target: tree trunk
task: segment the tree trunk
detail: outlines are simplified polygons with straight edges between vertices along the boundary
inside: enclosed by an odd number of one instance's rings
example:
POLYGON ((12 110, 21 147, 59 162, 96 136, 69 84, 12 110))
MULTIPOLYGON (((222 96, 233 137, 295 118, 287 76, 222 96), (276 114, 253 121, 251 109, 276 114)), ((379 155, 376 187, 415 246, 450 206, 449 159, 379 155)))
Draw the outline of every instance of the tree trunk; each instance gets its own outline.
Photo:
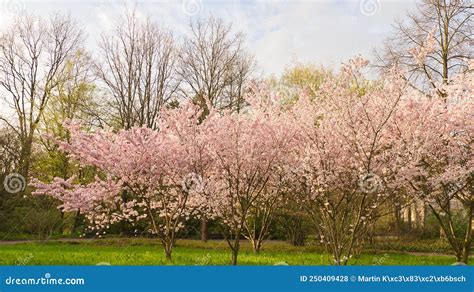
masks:
POLYGON ((471 202, 467 211, 468 211, 467 218, 468 216, 468 225, 467 223, 465 238, 463 244, 463 252, 462 259, 461 261, 466 264, 468 264, 469 257, 471 249, 472 239, 472 224, 474 208, 474 204, 471 202))
POLYGON ((167 261, 171 262, 172 260, 171 250, 165 250, 165 256, 167 261))
POLYGON ((255 254, 259 254, 260 250, 261 250, 262 242, 261 240, 257 239, 253 239, 252 242, 253 250, 255 254))
POLYGON ((470 249, 471 249, 470 246, 465 246, 463 250, 463 255, 461 261, 462 262, 466 264, 468 264, 469 259, 470 249))
POLYGON ((237 260, 240 247, 240 232, 238 232, 234 241, 234 243, 232 247, 232 265, 237 265, 237 260))
POLYGON ((238 255, 238 251, 239 253, 238 247, 233 249, 232 250, 232 265, 237 265, 238 255))
POLYGON ((397 235, 399 235, 401 234, 402 226, 401 209, 398 205, 395 205, 394 208, 395 227, 395 231, 397 235))
POLYGON ((26 180, 27 178, 29 173, 31 154, 32 142, 32 138, 28 137, 23 141, 22 142, 22 147, 20 157, 20 165, 19 170, 20 174, 24 176, 26 180))
POLYGON ((202 218, 201 223, 200 234, 201 232, 201 241, 206 242, 208 241, 208 223, 206 218, 202 218))
POLYGON ((169 262, 171 262, 172 258, 173 240, 165 240, 163 243, 163 244, 166 260, 169 262))
POLYGON ((408 208, 407 211, 407 224, 409 229, 411 230, 412 228, 412 207, 411 205, 406 208, 408 208))

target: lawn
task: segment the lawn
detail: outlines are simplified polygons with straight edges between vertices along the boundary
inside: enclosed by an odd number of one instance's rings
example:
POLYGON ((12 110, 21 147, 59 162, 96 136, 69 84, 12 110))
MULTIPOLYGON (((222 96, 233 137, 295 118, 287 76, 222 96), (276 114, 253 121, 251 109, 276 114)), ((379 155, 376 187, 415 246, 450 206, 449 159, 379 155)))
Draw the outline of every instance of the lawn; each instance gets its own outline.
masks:
MULTIPOLYGON (((210 241, 206 243, 193 240, 179 240, 173 252, 173 259, 171 263, 166 261, 161 246, 155 241, 144 239, 103 239, 105 240, 75 241, 35 243, 23 243, 0 245, 0 265, 99 265, 103 264, 120 265, 228 265, 230 261, 230 253, 225 242, 221 241, 210 241)), ((267 242, 260 254, 254 254, 247 242, 243 242, 238 265, 272 265, 284 263, 291 265, 330 265, 330 257, 322 251, 320 247, 315 246, 303 247, 294 247, 284 242, 267 242)), ((354 265, 451 265, 456 259, 452 256, 438 254, 434 255, 426 254, 418 255, 393 251, 366 251, 359 256, 352 258, 349 264, 354 265)))

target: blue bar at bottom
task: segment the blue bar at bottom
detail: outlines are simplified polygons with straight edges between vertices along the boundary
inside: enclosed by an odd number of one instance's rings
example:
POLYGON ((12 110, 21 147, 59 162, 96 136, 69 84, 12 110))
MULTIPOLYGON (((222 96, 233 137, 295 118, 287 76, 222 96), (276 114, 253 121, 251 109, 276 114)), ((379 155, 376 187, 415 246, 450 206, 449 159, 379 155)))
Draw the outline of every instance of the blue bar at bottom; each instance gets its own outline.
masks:
POLYGON ((363 266, 338 267, 316 266, 203 266, 56 266, 0 266, 0 292, 19 291, 207 291, 332 291, 387 291, 444 291, 474 291, 474 267, 462 266, 363 266))

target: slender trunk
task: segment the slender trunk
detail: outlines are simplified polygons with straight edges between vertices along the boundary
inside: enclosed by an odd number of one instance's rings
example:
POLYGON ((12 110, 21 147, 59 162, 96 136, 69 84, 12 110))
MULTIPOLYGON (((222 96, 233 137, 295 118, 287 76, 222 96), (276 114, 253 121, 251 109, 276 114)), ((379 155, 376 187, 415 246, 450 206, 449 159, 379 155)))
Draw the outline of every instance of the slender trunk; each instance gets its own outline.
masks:
POLYGON ((440 215, 435 209, 432 205, 429 204, 428 206, 438 221, 440 226, 440 237, 448 242, 452 248, 456 257, 456 258, 459 263, 462 259, 462 249, 460 245, 459 246, 459 241, 457 240, 455 235, 454 232, 450 232, 450 229, 444 224, 442 219, 440 215), (443 237, 444 234, 444 239, 443 237))
POLYGON ((251 240, 252 244, 253 250, 255 254, 259 254, 261 247, 261 241, 257 239, 253 239, 251 240))
POLYGON ((261 245, 259 241, 258 241, 256 245, 254 247, 254 253, 258 254, 260 253, 261 245))
POLYGON ((444 227, 440 227, 440 232, 439 230, 440 234, 439 239, 442 241, 446 242, 447 241, 447 237, 445 232, 443 228, 444 227))
POLYGON ((20 174, 27 178, 29 173, 31 155, 32 141, 31 137, 27 137, 25 141, 23 143, 21 152, 20 157, 20 166, 19 170, 20 174))
POLYGON ((239 231, 234 241, 233 247, 232 250, 232 265, 237 265, 237 260, 240 247, 240 234, 239 231))
POLYGON ((201 237, 201 241, 206 242, 208 241, 208 223, 206 218, 202 218, 201 223, 200 229, 201 237))
POLYGON ((171 262, 172 258, 172 253, 173 245, 173 240, 172 240, 166 239, 168 240, 164 240, 163 243, 164 251, 166 259, 169 262, 171 262))
POLYGON ((408 206, 407 213, 407 224, 409 229, 411 230, 412 228, 412 206, 410 206, 412 205, 408 206))
POLYGON ((239 249, 237 246, 236 248, 232 249, 232 265, 237 265, 237 264, 239 249))
POLYGON ((166 258, 167 261, 171 262, 172 260, 171 250, 165 250, 165 254, 166 258))
POLYGON ((395 205, 394 215, 395 217, 395 226, 397 235, 400 235, 401 233, 402 220, 401 219, 401 211, 399 206, 395 205))
POLYGON ((468 264, 470 252, 471 249, 470 244, 471 241, 469 239, 469 245, 465 245, 463 251, 463 255, 461 261, 462 262, 466 264, 468 264))
POLYGON ((466 264, 468 264, 469 257, 471 249, 472 239, 472 224, 474 208, 474 204, 470 201, 469 205, 467 217, 468 217, 468 225, 467 223, 465 238, 463 244, 463 254, 462 259, 461 261, 466 264))

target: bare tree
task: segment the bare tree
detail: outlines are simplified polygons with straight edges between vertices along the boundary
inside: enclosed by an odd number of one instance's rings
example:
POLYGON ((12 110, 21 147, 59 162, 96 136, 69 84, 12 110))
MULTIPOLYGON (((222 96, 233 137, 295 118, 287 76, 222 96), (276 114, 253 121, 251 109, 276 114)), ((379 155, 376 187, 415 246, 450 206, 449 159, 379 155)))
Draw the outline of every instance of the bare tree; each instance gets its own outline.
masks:
MULTIPOLYGON (((184 97, 193 100, 202 107, 204 119, 208 112, 206 100, 207 98, 213 107, 221 109, 228 109, 240 111, 244 103, 244 95, 254 69, 254 58, 244 50, 244 35, 240 33, 233 34, 231 25, 227 25, 220 19, 212 16, 207 19, 190 23, 190 34, 183 42, 179 55, 178 74, 182 81, 180 90, 184 97)), ((208 231, 206 218, 202 218, 200 231, 202 240, 207 242, 207 235, 208 231)))
POLYGON ((220 19, 211 16, 208 19, 190 23, 191 34, 184 41, 179 56, 178 74, 183 81, 181 90, 187 98, 193 99, 205 108, 205 98, 209 99, 212 105, 217 108, 239 110, 243 104, 243 96, 254 68, 254 58, 244 50, 244 35, 240 33, 233 34, 231 25, 227 25, 220 19))
POLYGON ((60 81, 58 77, 64 68, 64 64, 78 49, 83 42, 82 32, 70 17, 57 14, 52 16, 46 21, 38 17, 24 16, 17 18, 11 26, 4 29, 0 34, 0 91, 4 97, 5 103, 13 109, 16 120, 7 119, 4 115, 0 119, 19 136, 21 150, 19 168, 19 172, 26 177, 28 175, 35 132, 41 120, 52 91, 56 88, 60 81))
POLYGON ((418 5, 416 13, 409 13, 407 19, 397 21, 394 26, 395 32, 393 36, 386 41, 385 46, 381 51, 375 51, 377 66, 384 69, 396 64, 407 70, 406 78, 410 81, 411 86, 425 93, 435 90, 438 95, 443 96, 443 91, 438 88, 438 84, 448 83, 452 74, 468 69, 468 61, 474 57, 474 48, 473 44, 474 28, 473 18, 474 8, 471 0, 424 0, 418 5), (435 39, 435 46, 433 52, 429 53, 422 64, 414 58, 410 50, 416 47, 423 46, 431 33, 435 39))
POLYGON ((109 34, 103 35, 100 45, 101 59, 97 65, 98 76, 104 83, 107 91, 113 98, 111 105, 115 111, 114 115, 119 127, 127 129, 136 126, 146 126, 152 128, 157 128, 157 119, 163 105, 170 101, 176 91, 179 84, 175 75, 175 52, 173 36, 171 32, 161 29, 148 18, 144 20, 139 19, 136 13, 132 11, 127 14, 125 19, 109 34))
MULTIPOLYGON (((6 176, 17 168, 19 163, 19 155, 20 157, 18 138, 16 134, 12 129, 5 127, 0 128, 0 182, 3 182, 6 176)), ((3 190, 3 184, 0 184, 0 194, 3 190)))

